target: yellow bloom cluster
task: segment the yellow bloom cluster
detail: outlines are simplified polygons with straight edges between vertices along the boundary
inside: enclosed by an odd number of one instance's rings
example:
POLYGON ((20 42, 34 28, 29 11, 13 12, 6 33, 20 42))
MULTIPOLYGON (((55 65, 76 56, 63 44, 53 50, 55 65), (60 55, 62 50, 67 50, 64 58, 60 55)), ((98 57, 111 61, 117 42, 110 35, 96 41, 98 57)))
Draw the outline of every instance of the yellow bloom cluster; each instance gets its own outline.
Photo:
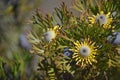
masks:
POLYGON ((88 39, 87 39, 85 40, 83 41, 85 42, 78 42, 80 41, 74 42, 75 48, 73 49, 71 49, 74 53, 72 58, 76 61, 76 65, 78 65, 82 67, 84 67, 89 64, 92 65, 92 62, 98 62, 95 60, 95 56, 97 52, 97 47, 93 46, 96 44, 88 39))
POLYGON ((48 28, 47 32, 45 32, 44 36, 46 41, 50 42, 51 41, 55 38, 58 33, 58 29, 61 28, 59 26, 55 26, 52 28, 48 28))
POLYGON ((104 27, 102 28, 109 29, 107 28, 112 28, 112 26, 110 25, 113 19, 110 17, 110 12, 109 12, 106 14, 105 15, 103 11, 100 11, 100 14, 94 15, 91 17, 89 17, 89 20, 91 24, 99 24, 99 25, 104 27))

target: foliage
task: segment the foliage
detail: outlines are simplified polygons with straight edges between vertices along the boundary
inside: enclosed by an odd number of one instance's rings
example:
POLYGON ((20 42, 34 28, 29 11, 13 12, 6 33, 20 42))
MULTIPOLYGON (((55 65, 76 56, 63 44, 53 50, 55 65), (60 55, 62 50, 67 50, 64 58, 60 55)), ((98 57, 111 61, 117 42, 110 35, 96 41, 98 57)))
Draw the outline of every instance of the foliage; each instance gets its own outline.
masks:
POLYGON ((13 58, 12 59, 0 57, 0 79, 5 80, 17 80, 26 79, 27 77, 26 73, 27 69, 25 68, 28 68, 28 64, 29 65, 32 58, 32 56, 30 55, 28 55, 28 52, 27 54, 24 50, 22 54, 18 53, 14 53, 13 58))
POLYGON ((23 27, 27 25, 26 22, 27 22, 27 18, 32 16, 30 16, 30 15, 34 9, 35 8, 39 5, 40 1, 41 0, 24 0, 26 1, 22 0, 1 0, 0 3, 0 45, 1 43, 0 48, 0 53, 4 55, 4 52, 5 54, 7 50, 5 49, 9 49, 7 48, 12 47, 7 45, 8 44, 10 44, 11 45, 13 41, 14 44, 15 45, 17 44, 15 43, 17 40, 16 36, 17 34, 17 38, 20 33, 23 27), (14 38, 14 34, 15 35, 15 39, 14 38), (31 3, 35 2, 34 3, 34 4, 31 3), (12 34, 12 38, 11 37, 12 34), (13 39, 14 39, 14 40, 11 40, 13 39))
POLYGON ((26 24, 28 16, 30 19, 32 11, 40 4, 40 0, 8 0, 0 0, 0 80, 25 80, 29 78, 30 79, 37 75, 35 74, 33 74, 33 69, 32 71, 31 68, 32 66, 27 67, 29 66, 27 65, 31 65, 31 64, 33 57, 30 55, 28 55, 28 51, 22 50, 18 44, 18 38, 22 31, 23 27, 28 26, 27 24, 26 24), (28 75, 32 73, 34 76, 29 76, 31 75, 28 75), (27 71, 28 69, 29 71, 28 73, 27 71))
MULTIPOLYGON (((93 79, 102 80, 100 79, 107 80, 112 80, 117 78, 112 76, 114 73, 115 75, 114 71, 117 71, 120 66, 120 61, 119 63, 120 55, 117 49, 119 49, 118 45, 113 45, 108 38, 109 35, 113 35, 113 33, 119 31, 119 20, 120 15, 119 10, 119 1, 117 0, 116 1, 110 0, 98 0, 100 1, 94 0, 74 0, 73 8, 80 13, 80 17, 75 15, 67 9, 67 6, 63 3, 62 2, 61 7, 57 8, 55 8, 55 14, 53 15, 47 14, 49 15, 43 16, 42 13, 38 10, 37 9, 33 17, 33 28, 31 32, 28 37, 30 42, 32 43, 33 47, 31 52, 36 54, 40 56, 41 57, 39 63, 38 68, 39 66, 38 71, 43 74, 39 75, 42 76, 42 80, 48 80, 46 79, 53 80, 63 80, 61 79, 68 80, 79 80, 77 79, 86 80, 93 79), (49 30, 49 28, 53 28, 57 26, 58 28, 56 33, 53 29, 49 30), (92 54, 92 52, 96 53, 90 57, 89 57, 85 55, 92 54), (64 51, 67 47, 68 48, 67 52, 68 52, 67 56, 64 51), (92 62, 94 58, 95 60, 96 58, 97 63, 92 62), (46 40, 46 37, 52 39, 49 41, 46 40), (87 42, 84 40, 88 39, 88 41, 87 42), (85 48, 85 52, 81 52, 82 50, 84 51, 85 48), (92 20, 90 19, 94 19, 94 23, 92 20), (51 34, 49 31, 52 31, 51 34)), ((110 38, 114 41, 114 36, 110 38)))

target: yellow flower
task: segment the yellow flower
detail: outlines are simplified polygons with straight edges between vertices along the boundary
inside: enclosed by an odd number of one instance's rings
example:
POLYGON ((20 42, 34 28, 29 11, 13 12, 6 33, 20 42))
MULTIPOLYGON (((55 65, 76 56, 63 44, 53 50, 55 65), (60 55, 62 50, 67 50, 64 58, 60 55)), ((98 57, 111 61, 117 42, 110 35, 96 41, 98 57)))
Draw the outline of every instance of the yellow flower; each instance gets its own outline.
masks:
POLYGON ((57 26, 52 27, 54 28, 48 28, 47 32, 45 32, 44 36, 46 41, 50 42, 51 41, 54 39, 55 39, 55 38, 58 33, 58 29, 61 27, 57 26))
POLYGON ((110 26, 111 21, 112 23, 112 18, 110 18, 110 12, 109 12, 106 14, 105 15, 103 11, 101 11, 100 14, 94 15, 91 17, 89 17, 89 22, 90 20, 91 24, 100 23, 98 24, 103 25, 103 28, 111 28, 113 26, 110 26))
POLYGON ((71 49, 74 53, 72 58, 76 61, 76 65, 80 65, 81 67, 85 67, 85 66, 90 64, 91 66, 92 64, 92 62, 98 62, 95 60, 95 56, 97 51, 97 47, 94 46, 95 43, 92 42, 88 39, 84 40, 86 41, 80 43, 79 41, 75 42, 74 41, 75 48, 73 49, 71 49))

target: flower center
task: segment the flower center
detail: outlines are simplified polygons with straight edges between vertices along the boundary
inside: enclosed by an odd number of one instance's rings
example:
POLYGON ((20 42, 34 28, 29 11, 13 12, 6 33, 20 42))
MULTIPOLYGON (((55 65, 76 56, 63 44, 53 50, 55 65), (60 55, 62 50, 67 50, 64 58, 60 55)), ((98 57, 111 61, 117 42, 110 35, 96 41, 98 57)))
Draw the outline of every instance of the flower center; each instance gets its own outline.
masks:
POLYGON ((83 53, 86 53, 86 49, 83 49, 83 53))
POLYGON ((100 19, 103 19, 103 16, 100 16, 100 19))
POLYGON ((106 15, 101 15, 97 16, 96 20, 99 24, 100 22, 100 25, 105 24, 107 23, 107 19, 106 15))
POLYGON ((79 51, 81 56, 85 57, 88 56, 89 56, 90 52, 90 48, 87 46, 82 46, 79 51))
POLYGON ((55 38, 56 35, 54 31, 50 30, 51 31, 47 31, 45 34, 45 37, 46 41, 50 41, 55 38))

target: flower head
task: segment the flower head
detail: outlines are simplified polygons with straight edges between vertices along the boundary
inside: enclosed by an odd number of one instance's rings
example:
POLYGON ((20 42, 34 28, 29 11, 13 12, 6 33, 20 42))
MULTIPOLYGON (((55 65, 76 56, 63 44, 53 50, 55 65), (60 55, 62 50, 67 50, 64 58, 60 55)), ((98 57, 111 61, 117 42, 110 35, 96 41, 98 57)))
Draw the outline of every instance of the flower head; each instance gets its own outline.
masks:
POLYGON ((93 45, 96 43, 91 42, 88 38, 87 40, 83 40, 85 41, 80 43, 79 41, 75 42, 74 41, 75 48, 74 49, 70 49, 74 52, 73 57, 73 58, 76 62, 76 65, 81 65, 79 66, 83 67, 89 64, 92 65, 92 62, 97 62, 95 59, 95 55, 97 51, 97 48, 93 45))
POLYGON ((45 32, 44 36, 46 41, 50 42, 51 41, 55 38, 58 33, 59 26, 55 26, 52 28, 50 28, 46 31, 48 32, 45 32))
POLYGON ((97 16, 93 15, 92 17, 89 17, 89 22, 90 20, 91 24, 98 23, 101 25, 103 25, 104 28, 111 28, 110 23, 112 22, 112 18, 110 18, 110 12, 109 12, 106 14, 105 15, 103 11, 101 11, 100 14, 95 15, 97 16))

